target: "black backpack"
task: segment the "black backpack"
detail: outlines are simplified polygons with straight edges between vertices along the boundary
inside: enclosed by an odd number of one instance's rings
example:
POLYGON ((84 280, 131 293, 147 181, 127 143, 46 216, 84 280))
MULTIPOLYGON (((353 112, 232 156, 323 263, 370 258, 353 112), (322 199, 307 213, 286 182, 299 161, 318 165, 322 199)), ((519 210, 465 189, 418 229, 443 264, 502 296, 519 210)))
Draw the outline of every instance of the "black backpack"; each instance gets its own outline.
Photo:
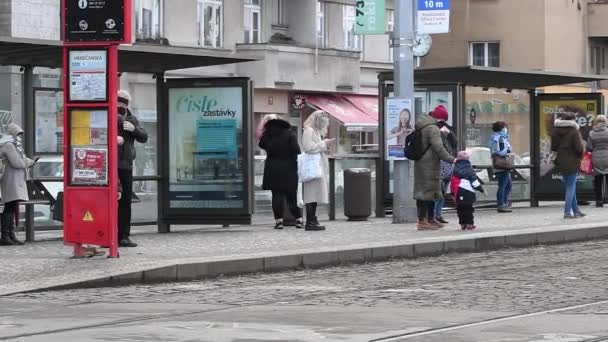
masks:
POLYGON ((431 123, 423 126, 413 132, 407 136, 404 147, 405 157, 411 160, 417 161, 421 159, 424 155, 430 148, 432 144, 430 144, 423 150, 423 137, 422 130, 426 127, 435 123, 431 123))

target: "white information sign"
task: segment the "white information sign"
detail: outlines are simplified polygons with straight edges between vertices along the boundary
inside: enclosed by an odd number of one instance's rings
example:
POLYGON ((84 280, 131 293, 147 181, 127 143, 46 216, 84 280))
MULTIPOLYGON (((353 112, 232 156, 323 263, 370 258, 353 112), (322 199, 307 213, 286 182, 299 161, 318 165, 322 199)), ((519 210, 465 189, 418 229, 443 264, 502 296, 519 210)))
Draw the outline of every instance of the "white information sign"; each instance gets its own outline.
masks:
POLYGON ((450 0, 418 0, 417 17, 417 33, 431 34, 448 33, 449 31, 450 4, 450 0))
POLYGON ((69 101, 107 101, 107 52, 104 50, 75 50, 69 52, 69 101))

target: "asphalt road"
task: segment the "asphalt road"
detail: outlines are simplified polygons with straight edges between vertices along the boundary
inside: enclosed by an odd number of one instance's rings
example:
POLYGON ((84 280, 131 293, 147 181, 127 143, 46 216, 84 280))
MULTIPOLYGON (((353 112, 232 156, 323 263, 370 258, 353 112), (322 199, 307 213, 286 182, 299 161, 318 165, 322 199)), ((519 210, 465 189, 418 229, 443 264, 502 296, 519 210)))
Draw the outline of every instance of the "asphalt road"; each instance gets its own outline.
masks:
POLYGON ((608 341, 608 241, 498 251, 487 253, 466 254, 314 270, 215 279, 210 281, 24 294, 0 298, 0 340, 26 341, 211 341, 215 342, 304 341, 445 341, 530 342, 534 341, 573 342, 608 341))

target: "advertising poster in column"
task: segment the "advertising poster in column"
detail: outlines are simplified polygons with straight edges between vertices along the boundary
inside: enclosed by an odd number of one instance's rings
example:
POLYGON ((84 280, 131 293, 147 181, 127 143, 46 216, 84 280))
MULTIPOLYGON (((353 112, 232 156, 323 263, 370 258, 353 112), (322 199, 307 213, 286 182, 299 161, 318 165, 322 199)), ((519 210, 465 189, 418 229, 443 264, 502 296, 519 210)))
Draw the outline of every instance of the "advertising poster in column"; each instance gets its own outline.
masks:
POLYGON ((386 101, 385 111, 386 137, 386 160, 402 160, 406 159, 404 149, 407 136, 413 132, 414 128, 414 119, 412 114, 412 103, 411 99, 404 99, 388 98, 386 101))
MULTIPOLYGON (((539 142, 540 178, 537 188, 537 194, 561 194, 564 190, 562 175, 556 172, 553 162, 553 155, 551 151, 551 136, 553 129, 555 120, 563 113, 571 113, 575 115, 583 139, 586 143, 593 124, 593 121, 598 112, 600 104, 597 98, 591 97, 582 100, 579 95, 575 98, 563 99, 539 99, 539 112, 540 116, 539 129, 539 142)), ((585 192, 589 193, 593 191, 593 177, 580 174, 577 178, 577 193, 585 192)))
POLYGON ((207 88, 174 88, 169 90, 169 138, 170 178, 169 195, 171 208, 235 209, 244 207, 247 196, 245 185, 245 172, 242 159, 243 143, 243 103, 241 87, 211 87, 207 88))
POLYGON ((107 100, 107 50, 73 50, 69 52, 69 101, 84 101, 99 102, 107 100))
POLYGON ((107 178, 108 174, 107 170, 108 160, 108 150, 103 148, 72 147, 72 184, 95 185, 107 185, 108 180, 107 178))

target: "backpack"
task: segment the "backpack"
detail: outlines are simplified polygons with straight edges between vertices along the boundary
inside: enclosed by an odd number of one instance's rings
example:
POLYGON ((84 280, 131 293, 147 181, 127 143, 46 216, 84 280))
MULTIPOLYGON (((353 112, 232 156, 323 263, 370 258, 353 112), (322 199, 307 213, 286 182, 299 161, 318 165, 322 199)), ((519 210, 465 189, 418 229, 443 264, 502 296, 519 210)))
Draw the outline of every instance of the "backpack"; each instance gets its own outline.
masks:
POLYGON ((423 137, 422 130, 428 126, 435 123, 431 123, 414 130, 415 131, 406 137, 404 150, 405 154, 405 157, 411 160, 416 161, 420 160, 424 155, 430 148, 432 144, 430 144, 423 150, 423 137))

